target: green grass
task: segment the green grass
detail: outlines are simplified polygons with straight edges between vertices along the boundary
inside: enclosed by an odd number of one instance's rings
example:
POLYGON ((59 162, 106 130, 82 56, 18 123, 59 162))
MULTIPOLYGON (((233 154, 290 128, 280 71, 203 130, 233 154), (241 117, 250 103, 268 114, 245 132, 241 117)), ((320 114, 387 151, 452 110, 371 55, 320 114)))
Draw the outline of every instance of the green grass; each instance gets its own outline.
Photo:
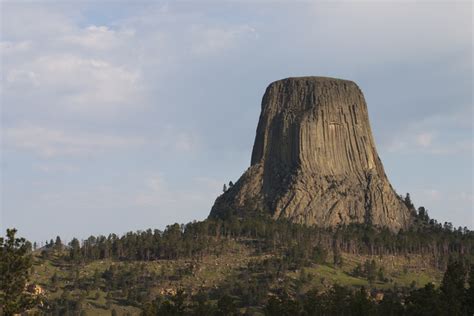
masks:
MULTIPOLYGON (((380 257, 363 256, 344 254, 342 267, 335 268, 333 265, 329 264, 316 265, 312 267, 304 268, 305 273, 310 273, 312 276, 311 286, 316 288, 323 289, 334 284, 357 287, 373 287, 381 289, 393 288, 395 285, 399 287, 410 287, 414 281, 416 287, 422 287, 428 283, 432 282, 436 285, 439 285, 442 277, 442 272, 434 268, 427 266, 424 258, 419 256, 413 256, 409 257, 399 256, 395 257, 389 256, 380 258, 380 257), (389 280, 386 282, 376 281, 371 285, 366 278, 352 276, 351 273, 358 263, 363 265, 366 260, 371 260, 373 259, 377 262, 377 267, 383 267, 385 277, 389 280), (421 266, 423 268, 413 269, 413 266, 421 266)), ((300 277, 300 271, 289 273, 289 277, 295 280, 300 277)))
MULTIPOLYGON (((395 286, 408 287, 415 281, 417 287, 421 287, 430 281, 439 285, 443 272, 430 267, 426 258, 418 256, 395 256, 377 257, 343 254, 343 266, 336 268, 328 263, 305 268, 304 272, 311 275, 311 281, 304 284, 302 290, 309 290, 309 288, 327 289, 334 284, 356 287, 362 287, 391 288, 395 286), (372 285, 364 278, 355 277, 350 275, 356 265, 372 259, 376 261, 377 267, 384 266, 385 276, 390 282, 376 282, 372 285)), ((205 256, 202 261, 178 260, 161 260, 146 262, 120 262, 109 260, 99 260, 78 266, 80 278, 92 277, 96 271, 103 272, 112 265, 127 265, 131 266, 142 264, 149 270, 161 275, 164 266, 165 276, 171 276, 176 270, 192 264, 195 268, 192 275, 186 275, 178 281, 163 280, 150 291, 154 294, 158 294, 163 288, 175 288, 196 289, 203 287, 210 289, 218 285, 231 275, 243 268, 247 267, 248 262, 252 260, 262 261, 271 255, 259 256, 254 256, 249 249, 236 245, 232 250, 221 256, 205 256)), ((45 261, 36 255, 31 281, 44 287, 47 291, 47 296, 54 299, 61 296, 66 285, 66 280, 71 278, 74 274, 74 268, 66 263, 59 264, 58 258, 53 256, 45 261), (51 288, 51 278, 56 273, 59 279, 57 292, 51 288)), ((111 300, 111 308, 107 310, 106 293, 101 290, 92 290, 87 297, 84 305, 87 315, 111 315, 111 309, 115 309, 119 315, 131 314, 138 315, 140 311, 136 307, 119 305, 119 301, 111 300), (96 292, 100 293, 96 300, 96 292)), ((287 277, 294 285, 298 284, 301 271, 287 273, 287 277)), ((71 295, 76 296, 79 292, 73 291, 71 295)))

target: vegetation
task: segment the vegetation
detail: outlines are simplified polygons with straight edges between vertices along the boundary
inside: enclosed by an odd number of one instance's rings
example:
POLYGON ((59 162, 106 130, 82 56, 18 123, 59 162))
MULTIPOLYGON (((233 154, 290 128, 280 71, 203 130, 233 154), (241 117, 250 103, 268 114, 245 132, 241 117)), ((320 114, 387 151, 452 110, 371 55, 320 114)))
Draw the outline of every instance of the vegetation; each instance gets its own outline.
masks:
POLYGON ((114 234, 107 236, 91 236, 81 244, 74 238, 69 245, 69 259, 76 262, 107 259, 122 260, 136 260, 147 261, 161 259, 174 260, 184 258, 199 259, 206 255, 219 253, 223 241, 233 239, 253 246, 258 253, 271 252, 288 258, 293 264, 300 266, 321 256, 325 256, 329 250, 333 253, 333 264, 341 265, 341 252, 354 254, 387 255, 429 254, 434 265, 445 270, 449 256, 458 258, 469 256, 474 252, 474 233, 466 228, 453 229, 450 223, 440 224, 429 218, 425 209, 421 206, 415 215, 415 224, 412 229, 395 234, 386 229, 357 224, 331 229, 327 229, 294 224, 284 220, 273 221, 263 216, 257 216, 241 218, 231 217, 224 220, 214 219, 182 225, 176 224, 168 226, 164 231, 153 230, 130 232, 121 237, 114 234))
POLYGON ((16 229, 7 229, 6 238, 0 237, 0 314, 11 315, 21 312, 33 306, 35 302, 34 297, 24 291, 29 277, 29 270, 32 264, 31 257, 31 244, 23 238, 16 238, 16 229))
POLYGON ((282 220, 274 221, 262 216, 229 217, 168 226, 164 231, 150 230, 127 233, 123 235, 92 236, 82 242, 75 238, 65 245, 59 236, 48 242, 46 246, 31 252, 31 245, 23 239, 14 238, 14 231, 7 231, 7 239, 2 241, 2 305, 5 314, 29 310, 36 299, 32 313, 51 315, 242 315, 447 315, 471 315, 474 311, 473 296, 474 270, 473 266, 474 234, 466 228, 455 229, 448 223, 442 225, 431 219, 423 207, 415 211, 408 195, 404 202, 412 208, 415 222, 412 229, 395 234, 387 230, 364 225, 353 225, 328 229, 303 226, 282 220), (25 292, 27 282, 38 285, 45 291, 44 296, 25 292), (12 270, 12 262, 19 263, 12 270))

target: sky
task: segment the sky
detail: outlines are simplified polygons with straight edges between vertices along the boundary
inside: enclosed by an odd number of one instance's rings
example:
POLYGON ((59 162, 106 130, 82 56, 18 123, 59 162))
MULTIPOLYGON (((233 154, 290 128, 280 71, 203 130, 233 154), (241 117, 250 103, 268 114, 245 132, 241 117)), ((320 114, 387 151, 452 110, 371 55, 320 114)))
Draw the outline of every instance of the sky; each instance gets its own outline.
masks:
POLYGON ((287 77, 312 75, 336 77, 355 81, 364 93, 378 150, 391 183, 399 194, 410 193, 415 205, 426 207, 431 217, 474 229, 473 204, 473 76, 472 3, 468 1, 375 2, 199 1, 137 1, 132 4, 118 1, 1 1, 1 87, 1 230, 15 226, 22 237, 41 242, 59 235, 65 240, 96 235, 164 227, 175 222, 183 223, 206 218, 224 183, 235 182, 248 167, 263 93, 270 82, 287 77))

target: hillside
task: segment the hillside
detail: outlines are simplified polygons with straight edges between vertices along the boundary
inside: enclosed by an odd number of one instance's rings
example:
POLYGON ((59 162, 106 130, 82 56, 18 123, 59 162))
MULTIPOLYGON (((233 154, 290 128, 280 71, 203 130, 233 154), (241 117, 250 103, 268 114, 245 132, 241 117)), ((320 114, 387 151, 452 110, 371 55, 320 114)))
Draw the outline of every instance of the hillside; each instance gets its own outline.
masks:
MULTIPOLYGON (((120 315, 136 315, 141 313, 140 302, 140 295, 172 297, 181 289, 191 298, 203 292, 209 296, 210 301, 217 301, 219 297, 217 293, 221 288, 231 288, 238 285, 240 291, 254 293, 258 291, 261 283, 244 285, 249 280, 258 280, 267 277, 263 271, 255 270, 254 266, 263 266, 272 256, 267 254, 257 255, 248 247, 237 245, 221 256, 209 255, 198 261, 183 260, 168 260, 119 262, 112 260, 100 260, 78 265, 63 263, 57 255, 44 260, 39 253, 35 253, 35 260, 31 282, 39 285, 44 289, 47 300, 53 302, 68 296, 73 311, 79 302, 81 311, 88 315, 109 315, 113 309, 120 315), (114 287, 105 276, 112 266, 122 273, 114 287), (137 297, 133 298, 135 289, 137 297), (241 279, 244 274, 246 279, 241 279)), ((442 271, 427 265, 428 258, 418 255, 384 257, 357 255, 342 253, 342 264, 336 267, 329 261, 319 264, 310 264, 306 267, 287 271, 274 280, 270 277, 267 291, 257 294, 263 298, 282 285, 293 295, 304 293, 312 289, 327 290, 334 284, 344 285, 356 288, 363 287, 385 291, 395 287, 404 288, 422 287, 431 282, 439 285, 442 278, 442 271), (384 276, 386 280, 377 280, 371 283, 365 277, 351 275, 358 264, 363 265, 366 260, 375 260, 378 267, 384 267, 384 276)), ((240 309, 242 312, 249 311, 262 312, 262 305, 251 305, 240 309)), ((245 304, 249 296, 235 299, 245 304)))
POLYGON ((416 315, 409 311, 423 302, 416 301, 418 291, 431 291, 428 297, 441 302, 441 290, 447 279, 443 275, 450 262, 461 264, 466 279, 474 250, 474 234, 466 229, 453 229, 447 224, 443 226, 428 218, 424 211, 417 214, 417 230, 396 233, 367 226, 353 225, 332 230, 306 226, 284 221, 275 221, 263 217, 242 219, 210 220, 182 225, 170 225, 163 231, 151 230, 128 233, 122 236, 115 235, 91 237, 81 242, 75 239, 65 246, 58 240, 33 252, 33 264, 29 282, 39 286, 44 292, 40 297, 42 303, 32 310, 45 314, 84 315, 226 315, 232 314, 255 315, 274 315, 269 309, 284 309, 290 306, 306 306, 304 302, 321 303, 323 314, 339 314, 328 308, 352 309, 354 304, 362 304, 365 312, 352 315, 381 314, 381 308, 406 308, 406 315, 416 315), (342 299, 345 303, 330 305, 342 299))

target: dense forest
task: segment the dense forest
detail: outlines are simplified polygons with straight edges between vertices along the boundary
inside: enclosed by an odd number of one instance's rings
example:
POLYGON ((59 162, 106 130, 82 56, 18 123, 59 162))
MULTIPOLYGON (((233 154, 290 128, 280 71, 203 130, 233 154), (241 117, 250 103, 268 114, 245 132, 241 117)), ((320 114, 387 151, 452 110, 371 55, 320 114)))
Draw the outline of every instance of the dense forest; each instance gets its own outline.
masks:
POLYGON ((423 206, 415 210, 408 197, 405 201, 413 211, 414 224, 410 230, 396 233, 368 225, 354 225, 326 229, 295 224, 284 220, 275 220, 262 216, 229 217, 167 226, 165 230, 150 230, 127 233, 123 235, 93 236, 81 241, 75 238, 65 245, 59 237, 40 248, 22 238, 17 238, 14 230, 8 230, 6 238, 1 238, 1 272, 0 303, 6 316, 29 309, 33 315, 87 315, 86 305, 100 305, 106 315, 138 314, 147 315, 446 315, 469 315, 473 314, 474 282, 473 259, 474 249, 474 233, 466 228, 454 228, 448 223, 441 224, 430 218, 423 206), (439 284, 423 283, 398 284, 392 278, 402 279, 408 272, 388 272, 381 258, 412 258, 420 255, 436 271, 444 271, 439 284), (46 292, 37 296, 24 291, 33 275, 46 292), (210 281, 215 276, 211 273, 222 266, 229 267, 223 278, 210 281), (329 279, 317 273, 326 270, 340 278, 329 279), (343 258, 357 258, 357 262, 346 264, 343 258), (120 305, 130 309, 119 310, 120 305))
MULTIPOLYGON (((393 233, 388 230, 366 225, 357 224, 327 229, 296 224, 283 220, 276 221, 264 216, 231 217, 224 219, 210 219, 200 222, 194 222, 183 225, 176 224, 168 226, 164 231, 150 230, 127 233, 120 237, 114 234, 106 236, 92 236, 81 242, 74 238, 69 244, 69 254, 67 259, 78 262, 86 260, 98 260, 110 258, 117 260, 144 260, 192 258, 198 260, 205 255, 218 253, 224 240, 231 239, 252 245, 257 252, 270 252, 279 254, 295 264, 333 253, 335 262, 340 252, 355 254, 382 255, 432 254, 432 264, 445 270, 449 258, 466 258, 474 254, 474 232, 464 227, 455 228, 449 223, 439 224, 435 219, 430 219, 424 207, 420 207, 414 214, 415 222, 410 230, 393 233)), ((51 241, 45 248, 52 247, 55 243, 51 241)))

